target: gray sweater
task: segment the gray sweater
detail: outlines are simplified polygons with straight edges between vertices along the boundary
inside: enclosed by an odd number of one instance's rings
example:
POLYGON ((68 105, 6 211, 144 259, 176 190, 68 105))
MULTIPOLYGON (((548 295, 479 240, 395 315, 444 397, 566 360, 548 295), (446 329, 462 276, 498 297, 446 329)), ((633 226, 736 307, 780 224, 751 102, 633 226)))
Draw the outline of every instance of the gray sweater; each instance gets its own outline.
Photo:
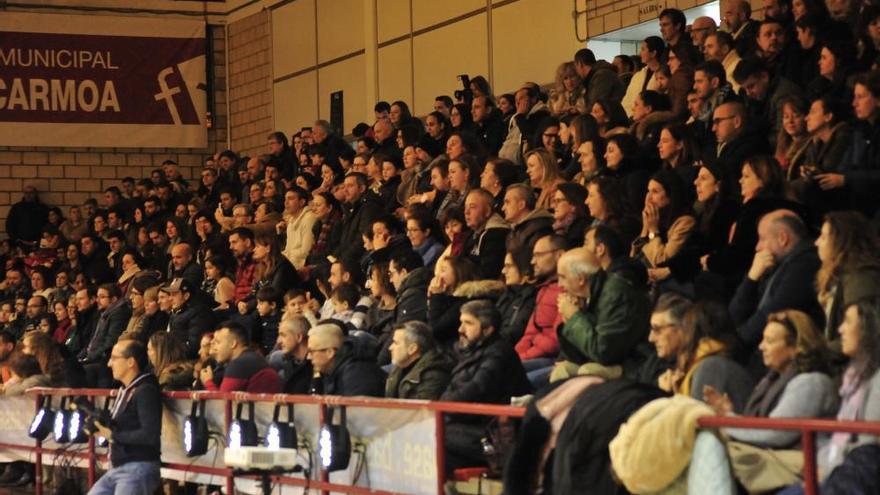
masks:
MULTIPOLYGON (((878 443, 878 437, 874 435, 862 434, 855 436, 846 447, 845 451, 832 456, 830 446, 830 434, 818 437, 819 449, 817 456, 817 463, 819 467, 819 473, 822 479, 826 478, 834 468, 841 464, 848 452, 859 446, 872 443, 878 443)), ((870 381, 865 384, 866 389, 862 404, 857 415, 856 421, 865 421, 876 422, 880 421, 880 369, 874 373, 870 381)))
POLYGON ((716 389, 719 393, 728 395, 733 403, 734 411, 739 412, 743 410, 750 396, 755 384, 750 374, 741 366, 733 360, 724 356, 716 355, 705 358, 693 374, 691 386, 691 397, 702 401, 704 386, 709 385, 716 389))
MULTIPOLYGON (((839 401, 836 388, 832 380, 828 375, 818 372, 796 374, 786 385, 775 406, 767 417, 774 418, 824 418, 833 417, 837 410, 839 401)), ((801 436, 800 432, 762 429, 725 429, 724 431, 733 439, 758 446, 772 448, 788 448, 797 444, 801 436)))

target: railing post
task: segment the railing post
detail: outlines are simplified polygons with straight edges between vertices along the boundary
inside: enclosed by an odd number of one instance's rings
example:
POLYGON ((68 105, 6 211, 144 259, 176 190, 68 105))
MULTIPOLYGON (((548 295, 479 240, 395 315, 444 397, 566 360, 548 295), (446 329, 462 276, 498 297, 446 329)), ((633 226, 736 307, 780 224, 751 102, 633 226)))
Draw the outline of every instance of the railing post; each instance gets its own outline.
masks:
POLYGON ((815 436, 814 432, 807 430, 802 430, 802 443, 804 459, 804 471, 805 495, 818 495, 817 478, 817 467, 815 445, 815 436))
MULTIPOLYGON (((36 445, 35 458, 35 495, 42 495, 42 442, 37 439, 35 445, 36 445)), ((39 411, 42 398, 42 394, 36 394, 36 409, 35 414, 39 411)))
MULTIPOLYGON (((327 404, 322 402, 319 406, 318 411, 318 433, 319 431, 318 443, 316 447, 317 457, 317 464, 319 468, 319 472, 320 480, 324 482, 329 482, 329 472, 324 467, 320 455, 320 433, 326 424, 327 416, 327 404)), ((326 490, 322 490, 322 495, 329 495, 329 491, 326 490)))
MULTIPOLYGON (((224 401, 224 429, 222 433, 224 437, 229 430, 232 420, 232 400, 227 398, 224 401)), ((233 470, 230 468, 226 468, 226 494, 234 494, 234 481, 233 470)), ((217 446, 219 449, 220 445, 217 446)))
MULTIPOLYGON (((87 444, 88 460, 88 475, 87 482, 89 489, 96 483, 96 463, 95 440, 93 435, 89 435, 87 444)), ((94 406, 95 402, 94 397, 87 398, 92 404, 94 406)))
POLYGON ((446 477, 444 440, 445 432, 444 413, 440 410, 435 410, 435 457, 436 463, 438 488, 437 493, 440 494, 445 493, 446 477))

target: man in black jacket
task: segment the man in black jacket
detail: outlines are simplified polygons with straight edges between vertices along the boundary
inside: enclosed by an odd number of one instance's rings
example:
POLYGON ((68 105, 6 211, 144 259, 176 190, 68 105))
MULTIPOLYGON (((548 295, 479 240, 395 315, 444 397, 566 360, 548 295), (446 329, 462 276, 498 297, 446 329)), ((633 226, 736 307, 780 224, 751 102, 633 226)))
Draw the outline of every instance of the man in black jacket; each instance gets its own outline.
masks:
POLYGON ((215 321, 211 309, 203 304, 202 300, 194 294, 195 290, 189 280, 182 278, 177 278, 160 290, 169 294, 172 304, 172 308, 169 319, 168 331, 176 336, 178 341, 185 344, 185 353, 188 359, 193 359, 197 357, 200 344, 201 336, 213 330, 215 321))
POLYGON ((120 336, 126 328, 132 311, 128 300, 122 298, 118 286, 109 282, 100 286, 97 291, 97 306, 100 313, 96 327, 86 347, 81 352, 79 358, 84 364, 90 386, 100 388, 109 388, 112 383, 110 375, 104 363, 120 336))
POLYGON ((705 158, 707 162, 714 163, 723 171, 731 199, 741 200, 739 180, 743 164, 747 158, 757 155, 770 153, 769 143, 765 136, 761 135, 759 129, 754 129, 749 126, 749 120, 746 115, 746 108, 741 102, 728 102, 720 105, 715 109, 712 122, 712 128, 715 134, 717 145, 712 155, 705 158))
POLYGON ((345 204, 349 208, 344 216, 341 228, 342 232, 339 244, 336 248, 334 253, 337 258, 358 261, 364 253, 362 235, 372 228, 372 223, 382 214, 382 207, 372 200, 371 196, 366 194, 368 181, 367 177, 363 174, 355 172, 347 175, 344 180, 345 204))
POLYGON ((110 424, 96 423, 96 434, 107 439, 110 444, 110 459, 112 468, 102 476, 89 492, 89 495, 103 495, 123 492, 128 495, 151 495, 161 483, 160 472, 162 407, 162 398, 156 377, 147 371, 148 361, 145 346, 136 340, 125 340, 113 345, 108 364, 114 379, 122 383, 112 410, 110 424))
POLYGON ((341 327, 330 322, 313 327, 308 333, 308 352, 314 371, 320 375, 320 381, 313 381, 313 392, 318 394, 348 396, 383 396, 386 375, 376 363, 375 354, 365 340, 355 337, 344 338, 341 327))
POLYGON ((308 332, 310 328, 309 320, 301 316, 294 316, 282 320, 279 325, 277 343, 280 350, 269 356, 269 363, 277 370, 283 386, 283 392, 290 394, 305 394, 309 392, 313 371, 311 361, 307 360, 308 350, 308 332))
POLYGON ((814 279, 821 264, 815 248, 809 240, 807 229, 803 221, 791 210, 776 210, 764 216, 760 221, 758 227, 759 238, 753 263, 747 275, 742 281, 730 303, 729 310, 736 324, 739 338, 753 352, 761 340, 763 331, 770 313, 787 309, 796 309, 811 315, 821 329, 825 316, 817 301, 814 279))
POLYGON ((490 156, 496 156, 506 136, 506 129, 500 112, 496 107, 492 99, 486 96, 478 96, 473 99, 471 111, 472 117, 476 127, 476 132, 478 137, 485 147, 490 156))
MULTIPOLYGON (((500 328, 501 316, 493 302, 483 299, 466 302, 461 308, 458 349, 460 354, 458 362, 452 371, 451 381, 439 400, 448 401, 505 404, 513 397, 528 394, 532 389, 520 360, 513 347, 495 331, 500 328)), ((485 464, 479 439, 485 434, 486 417, 466 417, 448 415, 445 438, 447 470, 485 464)))
POLYGON ((493 209, 494 198, 491 193, 483 189, 474 189, 469 192, 465 200, 465 222, 472 232, 465 242, 464 253, 477 265, 479 273, 484 279, 496 279, 500 277, 506 240, 511 227, 493 209))

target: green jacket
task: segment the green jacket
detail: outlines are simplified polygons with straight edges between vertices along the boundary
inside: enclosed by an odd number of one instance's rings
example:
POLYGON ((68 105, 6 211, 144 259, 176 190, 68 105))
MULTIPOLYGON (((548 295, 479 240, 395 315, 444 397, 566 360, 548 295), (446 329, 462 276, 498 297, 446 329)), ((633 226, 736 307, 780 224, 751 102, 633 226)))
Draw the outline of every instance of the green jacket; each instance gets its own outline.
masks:
POLYGON ((436 350, 432 350, 418 359, 409 369, 394 367, 386 382, 386 391, 385 396, 389 398, 435 400, 439 398, 448 386, 454 364, 449 356, 436 350))
POLYGON ((579 364, 594 362, 604 366, 623 365, 625 371, 639 364, 641 354, 636 351, 637 346, 647 338, 651 308, 650 301, 646 288, 619 272, 608 272, 602 271, 595 275, 591 281, 591 298, 587 305, 571 317, 563 326, 559 335, 561 354, 564 359, 579 364))

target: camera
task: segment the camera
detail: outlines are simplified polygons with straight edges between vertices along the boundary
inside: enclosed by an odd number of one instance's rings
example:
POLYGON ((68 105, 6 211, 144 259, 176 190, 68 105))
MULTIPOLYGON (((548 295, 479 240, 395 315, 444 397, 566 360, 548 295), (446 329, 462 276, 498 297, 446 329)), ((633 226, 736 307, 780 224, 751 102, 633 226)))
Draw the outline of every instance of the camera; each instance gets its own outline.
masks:
POLYGON ((90 401, 85 397, 80 397, 75 399, 72 408, 77 410, 83 415, 81 421, 82 426, 81 429, 88 434, 91 435, 97 432, 96 422, 109 428, 112 421, 112 417, 110 411, 105 408, 103 409, 98 408, 90 401))
POLYGON ((465 74, 457 75, 457 78, 462 84, 463 89, 457 90, 454 91, 454 96, 456 100, 460 103, 470 103, 473 99, 473 93, 470 87, 470 80, 469 75, 465 74))

